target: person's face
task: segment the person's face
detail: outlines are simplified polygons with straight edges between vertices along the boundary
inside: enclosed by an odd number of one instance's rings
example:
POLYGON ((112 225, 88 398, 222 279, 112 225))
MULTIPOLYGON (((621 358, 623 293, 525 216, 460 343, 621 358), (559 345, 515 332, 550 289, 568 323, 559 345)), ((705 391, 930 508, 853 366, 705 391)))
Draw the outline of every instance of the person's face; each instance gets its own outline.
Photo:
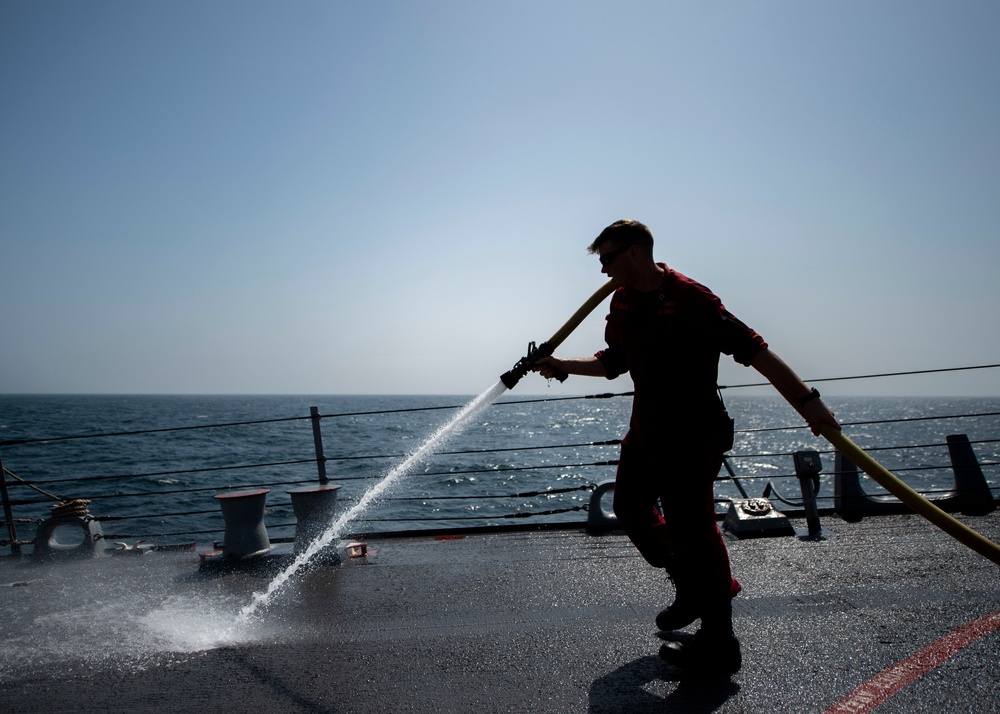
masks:
POLYGON ((599 259, 602 266, 601 272, 610 278, 619 280, 619 282, 626 282, 635 257, 635 251, 639 248, 635 243, 623 246, 617 246, 609 241, 599 246, 599 259))

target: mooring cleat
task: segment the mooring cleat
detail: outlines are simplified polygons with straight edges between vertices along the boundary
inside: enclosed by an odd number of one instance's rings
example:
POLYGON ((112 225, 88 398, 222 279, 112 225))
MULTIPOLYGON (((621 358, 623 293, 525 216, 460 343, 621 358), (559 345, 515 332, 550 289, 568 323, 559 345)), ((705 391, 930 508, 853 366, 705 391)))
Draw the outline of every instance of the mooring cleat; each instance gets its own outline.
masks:
POLYGON ((735 635, 707 636, 700 630, 695 636, 685 642, 668 642, 661 646, 659 654, 663 660, 682 669, 703 674, 729 675, 741 670, 742 658, 740 644, 735 635))

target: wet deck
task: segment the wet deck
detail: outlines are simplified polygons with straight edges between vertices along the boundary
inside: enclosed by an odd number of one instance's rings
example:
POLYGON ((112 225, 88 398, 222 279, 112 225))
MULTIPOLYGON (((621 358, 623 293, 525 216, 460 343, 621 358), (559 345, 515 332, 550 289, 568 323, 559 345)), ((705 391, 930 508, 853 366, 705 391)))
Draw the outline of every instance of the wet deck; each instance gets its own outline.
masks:
MULTIPOLYGON (((0 565, 0 585, 34 580, 21 587, 0 587, 0 621, 5 641, 4 666, 0 668, 0 710, 7 712, 95 711, 108 712, 596 712, 826 712, 849 696, 839 711, 866 712, 881 698, 876 712, 1000 711, 1000 617, 981 619, 1000 611, 1000 569, 915 516, 884 516, 850 524, 827 516, 823 525, 836 534, 821 543, 790 537, 732 541, 731 556, 745 592, 735 602, 735 626, 743 644, 744 668, 736 675, 719 679, 689 677, 659 660, 653 616, 671 597, 665 577, 645 566, 621 534, 593 537, 578 531, 518 532, 441 540, 419 537, 371 542, 378 555, 308 572, 274 602, 250 631, 197 652, 200 633, 211 641, 214 629, 268 580, 244 574, 198 578, 191 555, 156 553, 136 558, 116 557, 46 568, 0 565), (150 643, 149 628, 159 628, 160 640, 150 643)), ((962 519, 991 539, 1000 539, 1000 515, 962 519)))

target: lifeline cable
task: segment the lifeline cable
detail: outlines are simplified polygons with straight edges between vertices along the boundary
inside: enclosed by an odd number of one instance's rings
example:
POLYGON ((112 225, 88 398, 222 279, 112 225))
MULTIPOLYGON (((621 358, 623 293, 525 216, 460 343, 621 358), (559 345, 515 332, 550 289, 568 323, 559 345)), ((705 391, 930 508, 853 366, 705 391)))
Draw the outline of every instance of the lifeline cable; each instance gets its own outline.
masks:
POLYGON ((4 473, 12 477, 22 484, 26 485, 36 491, 55 500, 60 501, 66 500, 35 486, 33 483, 27 481, 5 468, 2 469, 4 473))
POLYGON ((65 499, 48 492, 23 479, 4 467, 3 473, 9 475, 23 484, 28 486, 34 490, 59 502, 60 503, 51 506, 51 514, 53 518, 68 517, 86 517, 88 514, 88 508, 91 503, 90 500, 78 498, 74 499, 65 499))
MULTIPOLYGON (((817 382, 826 382, 856 380, 898 376, 904 376, 986 369, 999 368, 1000 364, 988 364, 984 365, 967 366, 959 367, 927 369, 880 373, 861 375, 823 378, 811 378, 803 381, 810 383, 817 382)), ((720 385, 719 389, 754 387, 769 386, 769 381, 760 383, 729 385, 720 385)))

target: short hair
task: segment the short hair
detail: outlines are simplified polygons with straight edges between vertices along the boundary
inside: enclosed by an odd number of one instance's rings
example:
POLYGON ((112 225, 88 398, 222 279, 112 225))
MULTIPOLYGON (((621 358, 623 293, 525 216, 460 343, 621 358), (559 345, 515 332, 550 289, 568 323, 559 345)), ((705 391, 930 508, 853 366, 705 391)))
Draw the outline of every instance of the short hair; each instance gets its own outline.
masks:
POLYGON ((601 245, 611 242, 620 247, 635 244, 640 246, 648 255, 652 256, 653 248, 653 234, 647 226, 637 221, 629 219, 623 219, 615 222, 604 229, 588 248, 589 253, 598 253, 601 245))

